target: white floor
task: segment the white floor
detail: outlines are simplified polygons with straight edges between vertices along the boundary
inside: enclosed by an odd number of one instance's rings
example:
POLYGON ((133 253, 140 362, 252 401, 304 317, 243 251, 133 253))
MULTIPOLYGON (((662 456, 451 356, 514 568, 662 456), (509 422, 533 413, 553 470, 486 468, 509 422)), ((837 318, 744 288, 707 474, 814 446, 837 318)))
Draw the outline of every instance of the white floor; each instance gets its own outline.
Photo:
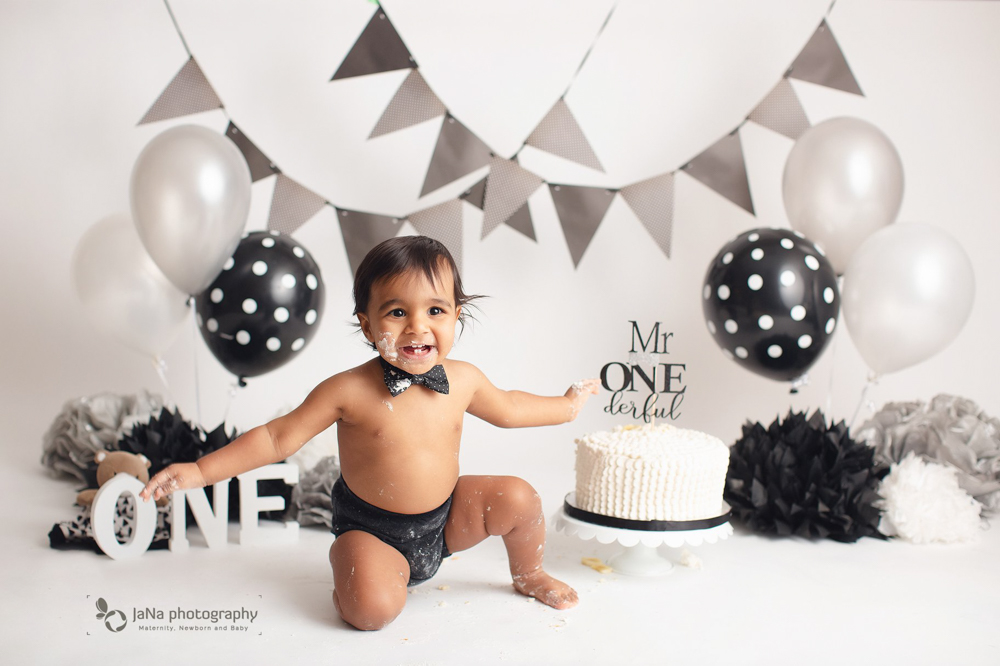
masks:
MULTIPOLYGON (((49 549, 46 535, 52 524, 71 517, 74 485, 47 477, 32 450, 25 450, 0 471, 5 488, 2 611, 3 663, 109 664, 126 660, 201 663, 220 658, 255 664, 287 662, 349 664, 565 664, 636 663, 842 664, 846 663, 973 664, 1000 663, 1000 529, 985 530, 981 542, 970 546, 920 546, 867 539, 853 545, 792 539, 772 540, 739 532, 722 543, 691 549, 704 565, 700 570, 677 565, 670 575, 653 579, 598 573, 579 562, 585 556, 611 557, 621 547, 581 541, 550 529, 547 568, 577 588, 582 601, 576 609, 558 612, 512 592, 501 542, 494 540, 447 560, 434 580, 413 590, 403 614, 382 632, 362 634, 337 619, 331 601, 332 579, 326 557, 331 537, 322 529, 304 528, 294 545, 210 549, 194 544, 188 552, 151 551, 134 561, 117 561, 86 551, 63 552, 49 549), (178 610, 250 610, 258 614, 246 631, 181 632, 180 625, 212 625, 211 621, 169 621, 169 612, 178 610), (127 627, 115 634, 96 618, 98 597, 127 616, 127 627), (133 613, 148 608, 163 611, 165 619, 143 623, 133 613), (142 624, 175 627, 173 632, 139 630, 142 624)), ((555 513, 560 498, 544 497, 550 515, 555 513)), ((661 547, 661 553, 676 560, 679 552, 661 547)))

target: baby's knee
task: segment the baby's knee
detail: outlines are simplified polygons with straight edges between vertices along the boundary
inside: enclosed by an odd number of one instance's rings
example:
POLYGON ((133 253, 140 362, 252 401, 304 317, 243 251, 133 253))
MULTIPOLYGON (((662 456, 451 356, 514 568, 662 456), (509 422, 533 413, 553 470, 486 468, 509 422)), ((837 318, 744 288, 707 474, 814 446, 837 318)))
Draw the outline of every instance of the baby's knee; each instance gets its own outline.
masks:
POLYGON ((528 519, 541 514, 542 507, 540 497, 532 486, 527 482, 517 477, 505 477, 503 485, 503 490, 497 493, 497 502, 509 510, 503 513, 511 514, 518 519, 528 519))
POLYGON ((372 589, 356 589, 340 596, 335 589, 334 600, 338 612, 344 621, 358 629, 366 631, 379 630, 391 623, 401 612, 405 604, 406 598, 406 588, 404 584, 400 590, 372 589))

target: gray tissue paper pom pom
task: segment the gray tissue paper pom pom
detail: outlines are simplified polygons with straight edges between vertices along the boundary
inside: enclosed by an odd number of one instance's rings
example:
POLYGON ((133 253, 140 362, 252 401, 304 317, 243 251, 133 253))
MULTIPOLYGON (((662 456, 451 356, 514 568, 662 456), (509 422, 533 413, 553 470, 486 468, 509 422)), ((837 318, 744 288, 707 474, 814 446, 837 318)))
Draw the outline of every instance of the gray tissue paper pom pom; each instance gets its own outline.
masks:
POLYGON ((910 452, 927 462, 942 463, 956 469, 959 485, 990 511, 1000 510, 1000 420, 984 413, 975 402, 965 398, 942 394, 925 403, 921 401, 888 403, 856 431, 855 438, 874 448, 877 456, 884 464, 900 463, 910 452))
POLYGON ((43 437, 43 451, 41 462, 56 475, 68 475, 86 483, 85 471, 93 462, 95 453, 102 450, 111 450, 121 437, 131 431, 134 424, 147 421, 153 413, 158 413, 164 405, 161 396, 144 392, 134 395, 120 395, 105 393, 74 399, 66 402, 43 437))
POLYGON ((329 528, 332 523, 331 490, 334 483, 340 475, 340 467, 336 456, 329 456, 322 459, 311 469, 302 475, 292 494, 292 506, 296 509, 298 523, 303 526, 310 525, 324 525, 329 528))

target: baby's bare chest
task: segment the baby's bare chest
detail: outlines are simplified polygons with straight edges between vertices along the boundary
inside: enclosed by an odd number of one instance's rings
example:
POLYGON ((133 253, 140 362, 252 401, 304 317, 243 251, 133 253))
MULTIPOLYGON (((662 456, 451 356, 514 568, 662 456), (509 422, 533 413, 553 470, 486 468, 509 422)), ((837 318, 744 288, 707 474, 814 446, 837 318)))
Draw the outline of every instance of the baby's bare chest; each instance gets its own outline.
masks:
POLYGON ((355 449, 364 449, 373 454, 389 450, 397 455, 409 451, 446 453, 458 449, 461 437, 465 405, 458 399, 442 395, 407 395, 414 390, 410 390, 393 398, 388 396, 359 405, 346 414, 338 427, 338 435, 342 452, 346 445, 355 449))

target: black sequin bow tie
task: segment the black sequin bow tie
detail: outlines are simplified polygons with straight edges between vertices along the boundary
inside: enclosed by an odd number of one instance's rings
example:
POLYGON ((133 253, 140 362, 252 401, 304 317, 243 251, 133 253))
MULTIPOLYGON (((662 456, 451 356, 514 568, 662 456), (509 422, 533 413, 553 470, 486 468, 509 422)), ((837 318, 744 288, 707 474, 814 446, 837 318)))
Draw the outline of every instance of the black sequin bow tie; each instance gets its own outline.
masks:
POLYGON ((384 372, 384 382, 393 398, 397 396, 413 384, 420 384, 427 388, 442 394, 449 394, 449 384, 445 370, 442 365, 436 365, 426 373, 420 374, 411 374, 388 363, 385 359, 380 357, 380 361, 384 372))

